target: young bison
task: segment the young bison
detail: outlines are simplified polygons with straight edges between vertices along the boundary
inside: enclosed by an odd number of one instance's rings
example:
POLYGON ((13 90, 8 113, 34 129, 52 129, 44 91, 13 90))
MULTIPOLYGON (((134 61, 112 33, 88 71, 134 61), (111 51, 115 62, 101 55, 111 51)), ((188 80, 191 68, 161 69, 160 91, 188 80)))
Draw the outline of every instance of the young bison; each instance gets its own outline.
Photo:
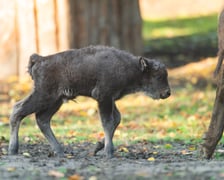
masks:
POLYGON ((63 148, 56 139, 51 129, 50 124, 51 117, 58 111, 64 100, 71 100, 79 96, 86 96, 91 97, 98 102, 99 111, 105 136, 101 143, 98 143, 95 153, 104 148, 106 156, 110 159, 113 155, 113 144, 112 139, 115 131, 120 122, 120 114, 116 106, 115 101, 128 94, 140 91, 143 91, 154 99, 164 99, 170 96, 170 89, 167 78, 167 71, 164 64, 154 60, 134 56, 126 52, 111 47, 97 46, 91 46, 86 48, 70 50, 45 57, 35 54, 30 57, 28 70, 34 82, 34 87, 32 92, 29 96, 15 104, 13 111, 10 117, 11 134, 9 146, 9 154, 17 154, 19 145, 18 138, 18 133, 21 120, 26 116, 35 112, 37 123, 40 129, 49 142, 51 146, 58 155, 64 155, 63 148))
POLYGON ((218 27, 218 49, 219 47, 218 56, 218 62, 214 73, 215 77, 219 72, 221 68, 224 56, 224 9, 223 9, 220 14, 219 18, 218 27))

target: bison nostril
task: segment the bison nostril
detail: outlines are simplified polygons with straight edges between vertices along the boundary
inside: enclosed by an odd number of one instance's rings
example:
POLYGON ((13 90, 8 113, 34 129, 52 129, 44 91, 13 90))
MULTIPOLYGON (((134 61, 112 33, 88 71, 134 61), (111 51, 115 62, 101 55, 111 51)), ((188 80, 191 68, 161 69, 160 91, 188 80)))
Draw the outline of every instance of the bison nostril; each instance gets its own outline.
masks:
POLYGON ((168 90, 166 94, 168 95, 166 96, 168 96, 172 95, 171 94, 170 90, 169 92, 168 90))
POLYGON ((171 92, 169 88, 168 90, 165 90, 161 95, 162 100, 163 99, 168 98, 171 94, 171 92))

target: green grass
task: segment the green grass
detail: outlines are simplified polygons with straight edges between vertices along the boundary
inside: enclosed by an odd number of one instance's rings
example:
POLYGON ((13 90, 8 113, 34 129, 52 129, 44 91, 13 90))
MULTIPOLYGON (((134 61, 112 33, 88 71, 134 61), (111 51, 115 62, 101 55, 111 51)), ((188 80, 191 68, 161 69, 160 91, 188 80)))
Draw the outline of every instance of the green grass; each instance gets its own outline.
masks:
POLYGON ((190 17, 183 18, 169 19, 143 19, 143 31, 142 31, 145 47, 145 53, 151 56, 155 56, 167 61, 167 65, 171 67, 176 67, 174 66, 185 64, 192 60, 198 60, 210 56, 216 56, 217 52, 217 19, 218 14, 211 14, 206 16, 190 17))
POLYGON ((143 27, 143 37, 146 41, 151 39, 166 38, 172 38, 180 36, 190 36, 200 34, 206 34, 216 32, 217 22, 217 14, 212 14, 207 16, 191 17, 172 19, 160 19, 144 20, 143 27))
MULTIPOLYGON (((116 131, 114 139, 116 144, 127 144, 134 143, 140 140, 144 140, 156 142, 162 140, 170 142, 171 141, 183 141, 187 143, 198 142, 200 141, 203 134, 206 130, 210 120, 215 93, 215 89, 209 87, 202 91, 191 87, 178 89, 174 89, 171 97, 165 100, 154 101, 142 94, 129 95, 117 102, 117 103, 122 115, 122 121, 116 131)), ((103 137, 103 130, 99 121, 97 112, 89 115, 90 109, 97 109, 96 104, 92 99, 82 98, 78 100, 78 104, 73 102, 63 105, 62 109, 54 116, 51 124, 56 135, 60 141, 66 144, 73 142, 81 142, 86 141, 95 142, 103 137)), ((37 142, 44 139, 44 138, 37 126, 33 115, 22 121, 19 137, 21 142, 37 142)), ((0 125, 0 136, 7 140, 9 139, 9 129, 8 124, 0 125)))

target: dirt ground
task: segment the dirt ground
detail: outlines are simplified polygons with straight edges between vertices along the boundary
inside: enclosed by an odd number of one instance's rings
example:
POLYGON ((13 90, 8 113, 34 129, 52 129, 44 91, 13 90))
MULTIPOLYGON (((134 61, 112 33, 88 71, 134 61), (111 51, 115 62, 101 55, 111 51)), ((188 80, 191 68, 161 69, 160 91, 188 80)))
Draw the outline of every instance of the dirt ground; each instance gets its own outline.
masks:
POLYGON ((3 155, 7 145, 3 146, 1 150, 3 153, 0 157, 0 179, 9 180, 15 179, 20 180, 58 179, 85 180, 113 179, 120 180, 155 179, 159 180, 170 179, 174 180, 177 179, 197 180, 212 179, 220 179, 224 178, 224 162, 221 157, 209 161, 200 159, 198 151, 199 148, 187 146, 181 142, 177 142, 169 144, 164 144, 163 142, 155 144, 143 141, 134 145, 126 146, 116 146, 115 157, 109 160, 105 159, 102 151, 97 156, 93 156, 92 153, 95 145, 90 143, 73 144, 65 147, 66 156, 63 158, 56 157, 52 155, 51 149, 47 143, 29 144, 29 143, 21 145, 19 155, 13 156, 3 155))

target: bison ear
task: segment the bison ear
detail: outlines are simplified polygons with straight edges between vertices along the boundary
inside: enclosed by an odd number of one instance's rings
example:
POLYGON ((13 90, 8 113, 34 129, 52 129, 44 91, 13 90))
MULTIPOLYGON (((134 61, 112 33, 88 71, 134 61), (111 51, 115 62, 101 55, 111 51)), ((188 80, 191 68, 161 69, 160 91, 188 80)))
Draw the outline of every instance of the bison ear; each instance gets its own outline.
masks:
POLYGON ((148 64, 147 60, 142 57, 139 58, 139 63, 141 71, 143 72, 148 68, 148 64))

